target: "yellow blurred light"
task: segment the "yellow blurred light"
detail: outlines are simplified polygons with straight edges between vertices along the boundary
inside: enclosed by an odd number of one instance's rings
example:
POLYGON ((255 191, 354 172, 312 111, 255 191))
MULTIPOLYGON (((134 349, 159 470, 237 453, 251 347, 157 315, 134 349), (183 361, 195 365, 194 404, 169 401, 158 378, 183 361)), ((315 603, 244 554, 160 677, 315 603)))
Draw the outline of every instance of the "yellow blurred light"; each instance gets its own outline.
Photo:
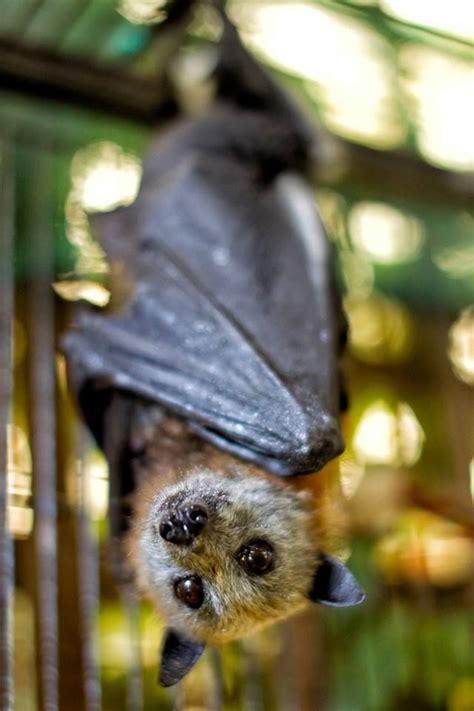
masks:
POLYGON ((66 201, 65 212, 67 223, 66 231, 68 239, 77 249, 78 255, 74 270, 77 275, 86 275, 104 273, 108 272, 108 265, 103 250, 91 235, 87 213, 105 211, 130 204, 135 198, 138 192, 141 175, 141 165, 136 157, 124 151, 119 145, 107 141, 91 144, 77 151, 71 163, 71 171, 72 187, 66 201))
POLYGON ((20 323, 16 318, 13 323, 13 334, 12 349, 13 347, 12 359, 13 367, 17 367, 22 361, 26 352, 27 340, 25 330, 21 322, 20 323))
POLYGON ((365 473, 365 466, 346 455, 344 455, 339 461, 339 473, 341 489, 344 496, 348 499, 352 498, 357 491, 361 483, 365 473))
POLYGON ((392 411, 388 405, 382 400, 378 400, 367 408, 363 414, 354 433, 352 443, 354 453, 358 463, 369 465, 406 466, 413 466, 420 458, 425 437, 423 430, 413 410, 405 403, 398 403, 396 410, 392 411))
POLYGON ((20 539, 27 538, 32 531, 34 518, 32 507, 9 505, 7 518, 8 522, 8 529, 11 534, 20 539))
POLYGON ((359 302, 369 297, 373 290, 374 282, 375 278, 373 265, 362 255, 348 250, 342 250, 339 255, 344 282, 350 299, 359 302))
MULTIPOLYGON (((63 396, 67 397, 69 392, 68 385, 67 369, 66 364, 66 360, 64 354, 57 352, 55 358, 57 384, 60 391, 63 396)), ((70 481, 69 477, 66 481, 70 481)))
POLYGON ((472 127, 474 123, 474 102, 472 98, 474 90, 474 73, 470 61, 446 55, 424 46, 409 44, 400 49, 400 65, 405 76, 403 81, 405 89, 412 98, 415 105, 415 119, 417 124, 419 149, 427 160, 436 165, 462 170, 472 170, 474 166, 474 143, 472 127))
MULTIPOLYGON (((27 436, 24 430, 18 426, 9 424, 7 428, 7 461, 8 470, 18 473, 20 475, 30 475, 32 470, 32 465, 31 454, 27 436)), ((14 483, 13 481, 8 484, 14 491, 14 483)))
MULTIPOLYGON (((414 341, 414 326, 409 312, 401 303, 374 293, 367 298, 359 298, 356 291, 349 289, 349 296, 343 301, 349 324, 349 346, 352 353, 362 361, 372 364, 396 364, 402 362, 408 358, 412 352, 414 341)), ((346 279, 346 283, 350 286, 350 282, 346 279)))
POLYGON ((465 537, 453 536, 449 538, 428 538, 424 545, 426 560, 426 567, 427 575, 431 582, 440 587, 448 587, 465 581, 474 567, 474 542, 465 537))
POLYGON ((408 262, 417 259, 424 240, 423 227, 419 220, 405 214, 391 206, 381 203, 364 201, 355 205, 350 212, 349 220, 352 244, 371 257, 374 261, 384 264, 392 264, 408 262))
POLYGON ((357 460, 366 464, 398 464, 398 453, 396 423, 396 418, 388 406, 381 399, 369 407, 364 413, 355 431, 352 444, 357 460))
POLYGON ((84 459, 83 464, 79 463, 84 479, 84 491, 85 505, 90 514, 92 519, 97 520, 103 519, 107 513, 109 490, 108 465, 100 450, 94 449, 87 453, 84 459))
POLYGON ((10 424, 7 427, 7 485, 8 503, 7 516, 8 528, 11 534, 19 538, 25 538, 30 534, 33 526, 33 511, 30 504, 32 489, 32 482, 31 478, 32 466, 31 454, 27 436, 24 430, 18 426, 10 424))
POLYGON ((316 196, 316 200, 318 209, 325 228, 328 232, 328 236, 334 241, 338 240, 343 243, 346 239, 345 202, 343 197, 338 193, 329 189, 318 189, 316 196))
POLYGON ((432 28, 450 34, 456 35, 469 41, 474 40, 474 17, 472 0, 452 0, 448 3, 442 2, 433 2, 433 0, 380 0, 381 9, 387 13, 406 22, 432 28))
POLYGON ((405 140, 406 129, 401 114, 395 89, 395 71, 390 61, 391 47, 380 35, 362 23, 307 2, 283 2, 273 3, 257 0, 243 4, 235 1, 230 6, 230 11, 239 24, 243 37, 273 65, 305 80, 308 93, 321 105, 327 125, 336 133, 384 148, 392 148, 405 140))
POLYGON ((163 632, 163 623, 154 609, 147 610, 142 608, 142 618, 140 626, 140 641, 141 661, 144 667, 156 667, 156 647, 157 641, 161 636, 163 632))
POLYGON ((406 499, 406 483, 397 468, 391 467, 375 467, 365 466, 359 463, 359 466, 364 466, 364 474, 353 496, 348 496, 346 506, 352 527, 378 537, 392 528, 397 519, 406 499))
POLYGON ((134 24, 151 24, 164 19, 166 15, 164 9, 168 0, 119 0, 117 10, 121 15, 134 24))
POLYGON ((189 33, 193 36, 199 37, 217 43, 222 36, 223 24, 221 17, 213 5, 199 4, 193 10, 193 16, 187 28, 189 33))
POLYGON ((474 278, 474 244, 471 245, 467 244, 463 246, 447 246, 439 250, 431 256, 433 261, 440 270, 444 272, 449 276, 453 278, 474 278))
POLYGON ((401 462, 407 466, 412 466, 418 461, 421 455, 425 438, 424 432, 416 416, 411 407, 407 404, 402 402, 398 404, 397 415, 397 428, 398 444, 401 462))
POLYGON ((190 51, 183 51, 175 57, 170 68, 170 75, 173 81, 173 85, 178 94, 180 103, 186 112, 192 114, 198 114, 207 108, 215 93, 215 84, 213 80, 213 72, 215 68, 217 56, 215 51, 208 46, 190 51))
POLYGON ((111 210, 119 206, 128 205, 134 201, 138 192, 141 176, 141 165, 136 156, 126 152, 118 145, 111 142, 104 141, 82 148, 75 154, 71 166, 71 174, 75 191, 81 205, 87 212, 99 212, 111 210))
POLYGON ((472 711, 474 708, 474 676, 469 677, 464 677, 456 681, 456 684, 449 696, 447 710, 450 711, 472 711))
POLYGON ((80 202, 76 190, 72 189, 68 196, 65 207, 65 213, 67 222, 66 231, 67 237, 69 241, 77 250, 78 254, 75 265, 74 270, 78 275, 99 274, 108 272, 108 266, 104 252, 97 242, 93 238, 90 231, 87 216, 80 202))
POLYGON ((469 469, 470 486, 470 490, 471 498, 474 505, 474 460, 473 458, 470 462, 469 469))
POLYGON ((390 582, 395 583, 414 581, 428 582, 438 587, 450 587, 468 582, 472 576, 474 561, 474 543, 463 527, 453 522, 423 510, 411 509, 401 515, 396 530, 382 538, 374 550, 376 563, 390 582))
POLYGON ((53 289, 59 296, 65 300, 72 301, 84 300, 94 305, 103 307, 108 304, 110 297, 110 291, 100 284, 96 282, 84 280, 65 280, 53 283, 53 289))
POLYGON ((123 608, 117 603, 109 601, 101 605, 100 610, 99 626, 100 630, 99 636, 101 665, 106 669, 120 670, 130 668, 131 661, 131 657, 134 651, 133 646, 134 643, 131 634, 130 619, 127 619, 123 608))
POLYGON ((460 316, 451 327, 449 333, 449 345, 448 354, 454 370, 458 378, 468 384, 474 385, 474 306, 470 306, 462 311, 460 316))

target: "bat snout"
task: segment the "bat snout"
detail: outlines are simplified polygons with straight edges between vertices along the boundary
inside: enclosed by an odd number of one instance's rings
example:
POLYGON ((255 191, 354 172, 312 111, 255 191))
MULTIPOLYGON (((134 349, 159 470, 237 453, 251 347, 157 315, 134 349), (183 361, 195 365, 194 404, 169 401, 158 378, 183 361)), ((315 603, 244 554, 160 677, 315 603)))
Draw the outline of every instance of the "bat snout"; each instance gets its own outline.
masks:
POLYGON ((208 514, 204 506, 200 505, 194 505, 165 512, 160 522, 159 531, 160 535, 165 541, 179 545, 190 545, 194 540, 202 531, 208 519, 208 514))

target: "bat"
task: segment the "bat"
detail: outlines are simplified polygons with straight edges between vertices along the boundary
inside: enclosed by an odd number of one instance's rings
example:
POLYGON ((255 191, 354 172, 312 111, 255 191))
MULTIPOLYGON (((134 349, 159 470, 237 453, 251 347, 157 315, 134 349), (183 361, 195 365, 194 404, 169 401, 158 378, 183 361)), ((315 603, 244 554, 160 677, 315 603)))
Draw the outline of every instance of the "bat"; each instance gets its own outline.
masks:
POLYGON ((69 378, 84 418, 110 463, 112 535, 123 539, 127 528, 134 576, 172 624, 162 650, 162 684, 175 683, 195 664, 206 643, 218 643, 243 635, 248 627, 286 616, 310 599, 336 605, 357 604, 364 597, 353 577, 343 565, 320 550, 310 508, 288 483, 295 475, 316 472, 344 450, 339 417, 344 395, 338 362, 347 329, 334 279, 331 251, 305 174, 314 142, 313 130, 296 107, 242 46, 234 26, 224 16, 216 100, 202 117, 185 120, 152 144, 146 158, 140 192, 134 205, 94 217, 94 226, 111 262, 122 264, 131 285, 126 301, 115 311, 83 314, 64 340, 69 378), (250 560, 270 563, 263 572, 251 572, 250 560), (294 542, 290 553, 283 541, 287 537, 294 542))

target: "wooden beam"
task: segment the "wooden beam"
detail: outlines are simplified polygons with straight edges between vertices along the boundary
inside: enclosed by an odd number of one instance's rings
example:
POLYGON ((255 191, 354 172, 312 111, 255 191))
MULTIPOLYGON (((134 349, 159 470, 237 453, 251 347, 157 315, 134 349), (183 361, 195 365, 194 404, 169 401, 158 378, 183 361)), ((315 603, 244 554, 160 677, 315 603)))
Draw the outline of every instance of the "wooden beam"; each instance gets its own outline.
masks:
MULTIPOLYGON (((179 45, 186 26, 187 15, 180 14, 178 21, 168 22, 154 30, 162 39, 167 52, 162 52, 153 79, 134 76, 123 67, 102 65, 43 49, 30 47, 5 39, 0 39, 0 87, 45 99, 75 104, 95 110, 104 111, 150 125, 168 115, 174 104, 165 77, 165 68, 170 58, 179 45)), ((468 209, 474 204, 474 181, 471 174, 453 172, 429 165, 420 157, 407 151, 380 151, 332 136, 328 160, 323 160, 316 181, 336 188, 357 185, 370 191, 383 193, 387 197, 411 197, 426 203, 433 203, 468 209)), ((189 7, 189 0, 181 0, 180 12, 189 7)))
POLYGON ((29 47, 7 39, 0 39, 0 88, 11 90, 45 99, 77 104, 98 110, 104 110, 141 121, 152 121, 159 113, 165 100, 163 73, 157 72, 157 76, 151 79, 128 75, 120 68, 97 65, 79 58, 63 55, 46 49, 29 47))
POLYGON ((315 182, 330 187, 339 188, 357 186, 374 194, 386 197, 415 199, 423 203, 455 207, 470 210, 474 203, 474 181, 472 173, 455 172, 430 165, 419 156, 406 150, 382 151, 332 136, 329 140, 328 151, 324 150, 324 137, 321 163, 316 162, 316 171, 315 182))

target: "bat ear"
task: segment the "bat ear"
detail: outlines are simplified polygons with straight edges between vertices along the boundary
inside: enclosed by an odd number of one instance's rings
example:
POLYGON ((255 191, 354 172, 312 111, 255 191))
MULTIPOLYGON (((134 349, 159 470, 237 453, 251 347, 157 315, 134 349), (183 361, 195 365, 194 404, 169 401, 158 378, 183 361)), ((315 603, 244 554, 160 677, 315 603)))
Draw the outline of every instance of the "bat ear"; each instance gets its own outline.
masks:
POLYGON ((309 596, 312 601, 326 606, 337 607, 345 607, 357 605, 364 601, 365 595, 352 574, 340 561, 326 554, 320 555, 320 561, 313 580, 313 584, 309 596))
POLYGON ((185 637, 175 630, 169 629, 166 634, 161 653, 161 663, 159 675, 159 684, 164 687, 169 687, 179 682, 192 668, 200 658, 205 648, 205 644, 196 642, 185 637))

